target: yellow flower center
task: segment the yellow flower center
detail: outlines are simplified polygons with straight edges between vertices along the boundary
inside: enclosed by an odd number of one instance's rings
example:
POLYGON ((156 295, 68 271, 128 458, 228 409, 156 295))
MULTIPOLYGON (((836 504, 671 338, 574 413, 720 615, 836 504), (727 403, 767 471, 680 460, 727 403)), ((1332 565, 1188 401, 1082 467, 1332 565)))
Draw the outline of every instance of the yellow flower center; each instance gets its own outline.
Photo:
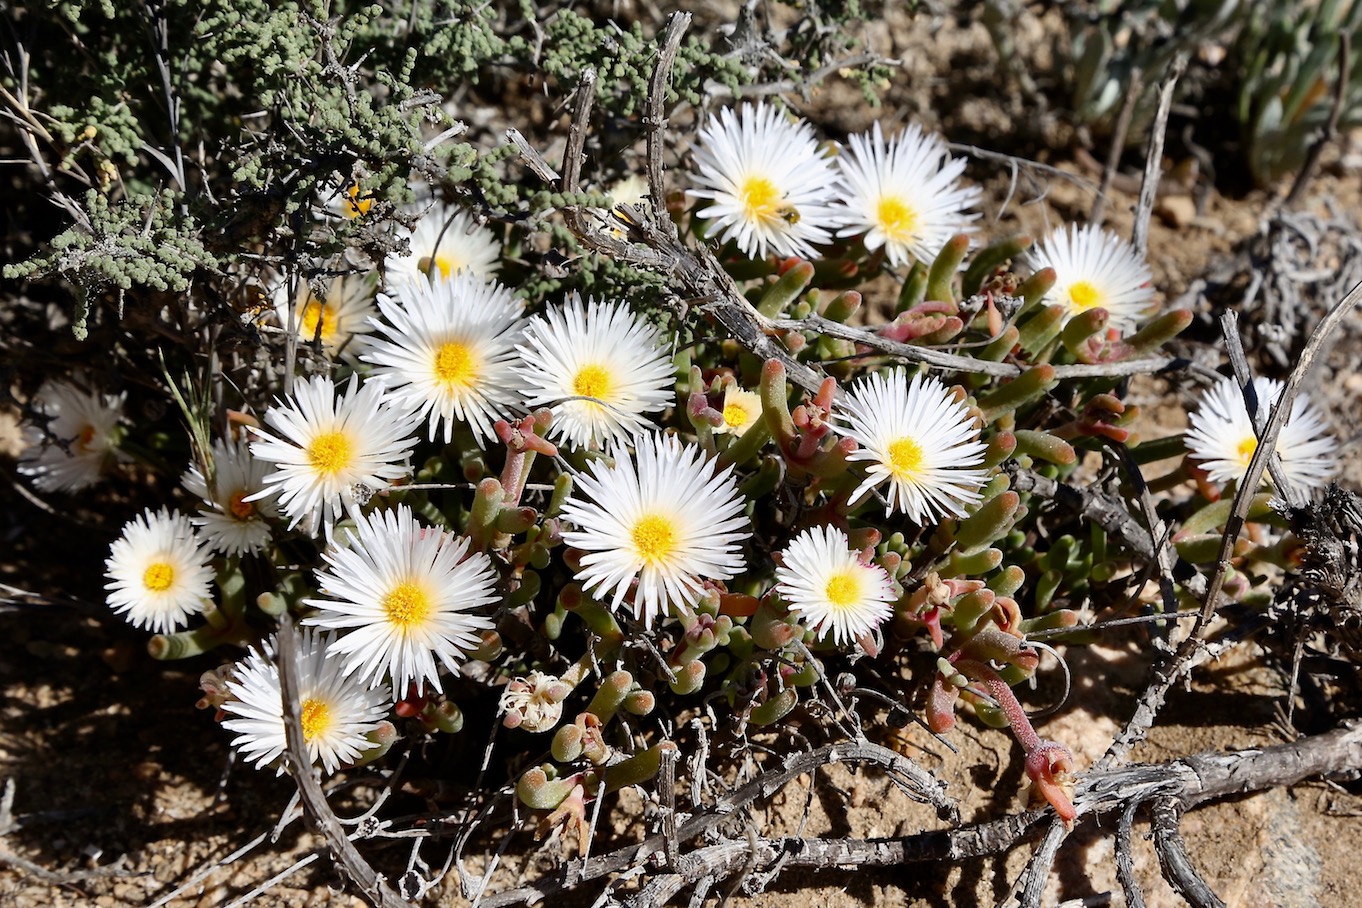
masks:
POLYGON ((765 177, 753 176, 746 179, 741 185, 738 196, 743 208, 744 217, 750 221, 769 221, 780 217, 779 207, 781 193, 774 183, 765 177))
POLYGON ((862 598, 862 588, 861 579, 856 571, 849 569, 844 569, 829 577, 825 586, 824 593, 830 605, 840 610, 848 609, 859 603, 862 598))
POLYGON ((1241 441, 1236 450, 1237 460, 1246 467, 1255 453, 1258 446, 1258 440, 1254 437, 1249 437, 1241 441))
POLYGON ((331 716, 328 704, 310 697, 301 704, 301 722, 304 740, 309 743, 317 736, 325 732, 331 724, 331 716))
POLYGON ((143 583, 146 589, 153 592, 163 592, 171 587, 175 579, 175 569, 170 563, 158 561, 153 563, 144 570, 143 583))
POLYGON ((335 335, 337 328, 337 322, 335 310, 314 298, 310 297, 303 308, 299 321, 299 334, 306 342, 318 337, 323 341, 328 341, 335 335), (320 334, 317 330, 320 324, 320 334))
POLYGON ((360 196, 361 188, 357 181, 347 190, 347 197, 342 206, 343 213, 348 217, 354 219, 368 213, 373 204, 373 198, 368 195, 360 196))
POLYGON ((396 585, 382 600, 382 607, 390 622, 404 629, 424 624, 434 607, 431 598, 425 589, 415 583, 405 581, 396 585))
POLYGON ((438 269, 440 276, 446 279, 452 274, 464 266, 463 262, 451 255, 443 253, 438 253, 433 257, 422 257, 418 263, 418 269, 430 276, 432 267, 438 269))
POLYGON ((450 388, 466 388, 474 384, 478 376, 479 359, 475 353, 468 345, 455 341, 450 341, 441 345, 435 355, 434 370, 436 378, 443 384, 450 388))
POLYGON ((668 518, 656 515, 649 515, 636 522, 631 533, 631 539, 638 554, 649 564, 656 564, 670 556, 676 547, 676 534, 674 525, 668 518))
POLYGON ((731 429, 742 428, 752 421, 752 414, 744 407, 735 403, 730 403, 725 406, 722 414, 726 425, 731 429))
POLYGON ((901 242, 911 239, 915 234, 919 225, 919 217, 917 211, 900 198, 895 196, 885 196, 880 199, 876 213, 876 222, 885 235, 892 240, 901 242))
POLYGON ((228 505, 228 509, 235 518, 242 521, 250 519, 255 513, 255 507, 254 503, 245 500, 246 490, 238 490, 231 497, 228 505))
POLYGON ((319 434, 306 449, 311 464, 315 471, 325 476, 331 477, 335 476, 347 468, 353 459, 353 447, 348 437, 342 431, 319 434))
POLYGON ((1077 312, 1083 312, 1103 305, 1105 301, 1104 294, 1090 282, 1080 280, 1069 287, 1069 295, 1072 309, 1077 312))
POLYGON ((922 470, 924 458, 923 448, 914 439, 906 437, 897 440, 890 444, 888 449, 889 461, 888 465, 894 478, 900 480, 916 477, 922 470))
POLYGON ((580 368, 574 377, 572 386, 575 395, 585 397, 600 399, 604 398, 611 388, 611 382, 609 372, 602 366, 595 364, 590 364, 580 368))

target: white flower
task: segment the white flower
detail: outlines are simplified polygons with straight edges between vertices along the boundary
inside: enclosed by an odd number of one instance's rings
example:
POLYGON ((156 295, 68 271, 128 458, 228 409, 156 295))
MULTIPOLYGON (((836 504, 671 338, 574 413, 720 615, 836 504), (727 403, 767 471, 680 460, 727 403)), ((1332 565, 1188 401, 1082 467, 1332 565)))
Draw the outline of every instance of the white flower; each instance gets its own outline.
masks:
POLYGON ((202 613, 209 598, 213 572, 192 523, 177 511, 153 512, 149 509, 125 525, 121 536, 113 543, 106 563, 107 601, 116 613, 123 614, 133 626, 161 633, 177 630, 185 624, 190 615, 202 613))
POLYGON ((321 612, 304 623, 348 632, 332 648, 346 657, 345 670, 375 686, 388 676, 400 697, 413 681, 422 690, 427 680, 439 688, 437 658, 453 672, 466 651, 481 646, 480 631, 493 627, 491 620, 471 612, 497 601, 497 575, 486 553, 468 555, 469 539, 419 525, 406 505, 357 519, 357 533, 347 530, 349 548, 328 550, 322 554, 330 569, 317 571, 318 583, 329 598, 304 600, 321 612))
POLYGON ((40 426, 27 426, 24 432, 26 447, 19 459, 18 472, 32 478, 35 486, 43 491, 77 491, 97 483, 104 467, 114 455, 118 439, 117 428, 122 418, 123 394, 116 396, 89 394, 65 382, 49 381, 42 386, 32 400, 33 408, 49 418, 45 431, 40 426))
MULTIPOLYGON (((1238 384, 1232 377, 1224 377, 1204 393, 1198 411, 1190 416, 1191 428, 1185 439, 1193 458, 1200 461, 1212 481, 1222 484, 1241 480, 1259 443, 1238 384)), ((1323 412, 1304 392, 1294 397, 1291 416, 1281 429, 1276 442, 1276 451, 1286 476, 1292 484, 1314 489, 1325 486, 1336 472, 1338 443, 1329 432, 1323 412)), ((1254 379, 1253 386, 1261 413, 1266 417, 1280 398, 1284 387, 1282 382, 1261 376, 1254 379)))
POLYGON ((1083 312, 1099 307, 1104 308, 1109 316, 1108 325, 1123 334, 1129 332, 1155 306, 1151 271, 1129 243, 1096 225, 1082 227, 1072 225, 1054 231, 1028 254, 1027 261, 1033 272, 1050 266, 1056 272, 1056 282, 1044 298, 1046 305, 1061 304, 1069 309, 1064 322, 1083 312))
POLYGON ((386 382, 390 395, 429 420, 429 437, 434 440, 438 424, 444 423, 444 442, 451 442, 455 420, 468 424, 481 444, 495 439, 494 421, 512 416, 522 405, 521 383, 513 368, 521 363, 516 348, 526 321, 520 317, 523 304, 499 283, 484 281, 463 270, 448 279, 408 281, 398 285, 395 298, 379 295, 379 306, 386 321, 374 323, 387 339, 368 338, 360 358, 378 367, 373 374, 386 382))
POLYGON ((610 441, 626 441, 650 427, 643 414, 663 411, 673 400, 674 366, 658 331, 631 312, 625 303, 589 299, 585 305, 575 291, 561 308, 550 308, 530 321, 524 335, 525 344, 517 347, 525 364, 521 371, 528 407, 551 406, 554 417, 550 435, 556 439, 565 439, 576 447, 599 447, 610 441))
MULTIPOLYGON (((371 688, 345 676, 331 637, 306 628, 301 635, 298 669, 298 696, 303 737, 313 763, 320 761, 325 772, 331 774, 343 765, 355 763, 374 743, 365 736, 383 723, 389 708, 388 690, 371 688)), ((276 762, 287 750, 279 670, 274 661, 253 648, 226 683, 233 697, 222 704, 223 711, 239 717, 223 721, 223 727, 238 733, 232 744, 259 769, 276 762)), ((272 639, 266 650, 274 651, 278 644, 272 639)))
POLYGON ((741 436, 751 427, 763 418, 763 408, 760 395, 755 392, 745 390, 735 385, 730 385, 725 392, 722 405, 723 424, 714 428, 714 433, 741 436))
POLYGON ((274 501, 250 499, 265 488, 263 479, 270 466, 251 455, 246 438, 235 440, 214 440, 212 444, 213 478, 211 487, 197 462, 182 477, 183 488, 202 500, 206 507, 191 521, 202 529, 206 544, 216 551, 230 555, 240 555, 263 550, 270 542, 271 532, 268 521, 279 517, 274 501))
POLYGON ((612 449, 613 468, 600 459, 591 461, 589 472, 576 475, 576 490, 591 500, 572 498, 564 505, 563 516, 577 528, 564 534, 565 543, 585 552, 578 577, 585 589, 601 597, 613 596, 612 607, 618 610, 636 576, 639 581, 633 600, 633 614, 647 626, 668 609, 690 610, 703 590, 703 579, 729 580, 745 567, 740 543, 752 534, 745 512, 746 499, 738 492, 732 466, 718 473, 697 446, 683 446, 676 438, 654 435, 638 439, 636 460, 618 444, 612 449))
POLYGON ((855 439, 860 446, 848 459, 866 462, 868 476, 852 494, 853 503, 887 480, 890 484, 886 514, 899 510, 920 526, 941 515, 964 516, 964 505, 980 501, 979 489, 987 478, 987 470, 969 468, 981 463, 986 446, 978 440, 978 430, 965 405, 955 400, 938 380, 918 374, 909 380, 904 369, 894 369, 888 374, 869 375, 853 386, 843 403, 846 413, 837 417, 848 424, 837 430, 855 439))
POLYGON ((864 234, 864 246, 871 251, 884 247, 891 265, 906 266, 914 260, 930 264, 949 239, 970 229, 970 222, 979 216, 965 211, 979 201, 981 190, 957 185, 967 163, 962 159, 951 159, 944 141, 934 134, 925 134, 916 123, 886 142, 877 121, 871 133, 850 136, 850 151, 835 161, 841 177, 844 228, 837 235, 843 237, 864 234))
POLYGON ((891 604, 897 598, 890 578, 880 566, 861 562, 858 553, 849 549, 849 539, 843 531, 832 526, 806 528, 786 547, 781 556, 781 566, 776 569, 777 593, 821 640, 831 633, 836 644, 843 644, 870 633, 892 614, 891 604))
POLYGON ((477 224, 469 212, 437 202, 422 213, 414 231, 399 230, 399 237, 408 238, 410 255, 390 254, 385 261, 385 275, 390 287, 409 279, 429 280, 435 277, 448 278, 463 269, 478 277, 489 277, 499 265, 501 254, 500 246, 491 230, 477 224))
POLYGON ((728 108, 710 118, 700 132, 694 152, 695 180, 702 188, 687 191, 694 198, 712 200, 712 204, 696 212, 697 216, 710 221, 705 237, 719 236, 723 242, 734 240, 745 255, 762 259, 770 252, 783 256, 818 257, 812 245, 831 243, 831 231, 839 225, 839 212, 832 206, 837 194, 837 176, 819 148, 810 126, 802 120, 794 123, 779 109, 760 103, 743 106, 739 114, 728 108))
POLYGON ((527 676, 514 678, 506 685, 499 702, 499 708, 503 714, 503 724, 509 728, 520 728, 528 732, 537 733, 550 730, 560 721, 563 711, 563 701, 572 691, 572 687, 556 676, 537 671, 530 671, 527 676))
POLYGON ((261 438, 250 445, 254 457, 279 465, 263 479, 267 488, 247 499, 254 500, 278 493, 280 506, 295 526, 306 517, 310 532, 319 518, 329 539, 342 507, 356 515, 361 501, 409 472, 408 460, 416 439, 411 436, 420 419, 386 398, 381 383, 375 381, 358 388, 358 376, 352 375, 343 397, 337 400, 335 384, 329 378, 318 376, 296 388, 292 400, 267 410, 264 421, 278 434, 251 428, 261 438))
POLYGON ((281 328, 288 330, 291 326, 301 344, 310 344, 319 339, 327 355, 333 355, 346 346, 352 336, 365 334, 373 330, 368 321, 375 312, 373 303, 375 282, 372 275, 344 274, 333 277, 329 282, 324 295, 320 298, 312 293, 311 285, 306 280, 298 280, 295 292, 290 296, 290 282, 281 278, 272 289, 275 319, 281 328))

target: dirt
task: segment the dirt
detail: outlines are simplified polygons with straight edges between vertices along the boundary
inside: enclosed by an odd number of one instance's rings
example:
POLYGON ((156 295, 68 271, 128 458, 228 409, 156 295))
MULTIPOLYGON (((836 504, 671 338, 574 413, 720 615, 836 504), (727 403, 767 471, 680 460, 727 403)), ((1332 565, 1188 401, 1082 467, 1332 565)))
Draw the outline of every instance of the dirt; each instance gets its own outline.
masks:
MULTIPOLYGON (((74 598, 62 604, 0 606, 0 776, 14 785, 13 824, 0 838, 0 907, 149 905, 184 886, 169 906, 227 906, 316 852, 320 842, 296 821, 268 840, 293 794, 290 782, 230 761, 227 735, 195 704, 198 674, 220 661, 210 655, 181 664, 156 663, 144 653, 145 637, 110 617, 103 607, 97 566, 122 517, 80 512, 81 503, 55 500, 49 514, 6 484, 0 491, 0 524, 7 553, 0 561, 0 583, 74 598)), ((1229 906, 1354 906, 1356 855, 1362 852, 1362 802, 1353 790, 1312 782, 1198 808, 1181 823, 1193 863, 1229 906)), ((885 110, 990 148, 989 138, 1024 136, 1006 151, 1036 157, 1092 183, 1100 178, 1070 146, 1081 132, 1062 122, 1038 137, 1016 125, 1023 112, 996 99, 996 69, 983 30, 942 21, 937 32, 892 10, 884 23, 871 26, 871 38, 904 60, 885 110)), ((1286 699, 1284 675, 1250 642, 1198 672, 1189 689, 1176 692, 1133 760, 1162 761, 1200 752, 1265 746, 1285 739, 1279 713, 1286 699)), ((1000 902, 1026 862, 1029 848, 953 865, 785 872, 761 896, 732 898, 732 906, 991 905, 1000 902)), ((880 775, 838 767, 796 782, 761 805, 752 820, 763 833, 878 837, 940 827, 933 814, 901 795, 880 775)), ((1082 770, 1106 750, 1148 678, 1150 649, 1133 631, 1065 653, 1077 685, 1062 708, 1037 724, 1040 733, 1070 745, 1082 770)), ((1019 752, 1010 735, 965 718, 950 736, 954 754, 914 725, 883 740, 945 778, 967 821, 1014 812, 1023 794, 1019 752)), ((1270 194, 1256 190, 1228 196, 1212 189, 1194 217, 1154 221, 1148 258, 1169 300, 1255 232, 1270 194)), ((984 187, 998 217, 982 226, 988 235, 1045 231, 1053 224, 1086 216, 1092 195, 1076 182, 1024 177, 1014 186, 1005 166, 976 161, 969 174, 984 187)), ((1049 883, 1045 904, 1125 904, 1115 877, 1110 818, 1085 826, 1065 844, 1049 883)), ((1339 344, 1315 385, 1348 447, 1346 483, 1362 482, 1354 428, 1362 423, 1354 344, 1339 344)), ((324 855, 256 896, 256 906, 363 905, 343 888, 324 855)), ((1132 386, 1132 396, 1145 406, 1151 435, 1179 430, 1190 389, 1148 379, 1132 386)), ((1332 154, 1310 195, 1356 211, 1362 190, 1356 159, 1332 154)), ((813 102, 831 128, 860 129, 874 116, 851 88, 834 80, 813 102)), ((553 863, 557 842, 544 849, 525 830, 515 833, 492 886, 513 885, 522 869, 553 863)), ((626 791, 608 809, 602 827, 617 844, 637 838, 649 793, 626 791)), ((1182 904, 1163 881, 1143 825, 1136 834, 1136 870, 1151 908, 1182 904)), ((1118 186, 1106 210, 1109 227, 1128 234, 1136 197, 1118 186)), ((408 865, 408 847, 399 841, 365 849, 393 877, 408 865)), ((464 904, 452 875, 430 895, 430 904, 464 904)), ((1027 705, 1039 710, 1056 695, 1052 673, 1027 705)), ((13 414, 9 415, 4 472, 13 477, 13 414)), ((1040 46, 1044 23, 1027 19, 1022 34, 1040 46)), ((1214 366, 1219 358, 1209 346, 1188 348, 1214 366)), ((443 855, 430 847, 423 856, 438 865, 443 855)))

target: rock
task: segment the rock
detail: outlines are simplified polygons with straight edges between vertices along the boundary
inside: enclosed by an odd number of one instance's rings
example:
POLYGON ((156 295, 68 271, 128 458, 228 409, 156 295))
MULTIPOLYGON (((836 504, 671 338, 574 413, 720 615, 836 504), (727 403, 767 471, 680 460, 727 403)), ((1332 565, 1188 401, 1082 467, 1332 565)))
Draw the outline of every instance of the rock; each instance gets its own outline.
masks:
POLYGON ((1177 195, 1160 198, 1155 204, 1154 211, 1165 223, 1176 229, 1183 229, 1193 222, 1197 215, 1195 202, 1190 196, 1177 195))

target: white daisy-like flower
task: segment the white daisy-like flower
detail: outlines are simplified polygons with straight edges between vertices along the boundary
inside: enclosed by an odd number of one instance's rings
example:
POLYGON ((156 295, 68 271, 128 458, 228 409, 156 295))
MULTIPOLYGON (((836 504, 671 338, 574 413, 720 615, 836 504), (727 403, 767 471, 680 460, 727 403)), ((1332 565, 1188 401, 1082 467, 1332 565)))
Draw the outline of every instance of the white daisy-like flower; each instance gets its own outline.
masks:
POLYGON ((268 521, 279 517, 274 501, 251 499, 265 488, 264 478, 271 466, 251 455, 246 438, 232 440, 217 439, 212 442, 213 478, 210 484, 197 462, 182 477, 182 487, 203 501, 205 507, 191 521, 202 530, 206 544, 214 550, 229 555, 241 555, 264 550, 272 537, 268 521))
POLYGON ((897 598, 890 578, 881 567, 861 561, 858 553, 851 550, 848 536, 836 526, 822 526, 805 529, 782 551, 781 564, 776 570, 777 593, 821 640, 832 634, 834 643, 842 645, 870 633, 893 614, 891 603, 897 598))
POLYGON ((153 511, 149 509, 125 525, 121 536, 113 543, 106 563, 107 601, 115 612, 122 615, 135 627, 161 633, 171 632, 183 626, 191 615, 202 613, 209 599, 213 572, 209 563, 209 553, 201 545, 195 529, 188 519, 177 511, 153 511))
POLYGON ((463 270, 447 279, 408 281, 398 286, 396 297, 378 296, 384 321, 375 323, 386 339, 368 338, 359 359, 377 366, 373 376, 383 379, 391 395, 429 420, 429 437, 434 440, 439 423, 444 422, 444 442, 451 442, 455 420, 468 424, 481 443, 495 440, 494 423, 522 409, 521 383, 514 369, 521 362, 516 348, 526 322, 521 316, 523 303, 501 284, 485 281, 463 270))
POLYGON ((782 111, 764 103, 744 105, 738 113, 728 108, 711 117, 700 131, 693 154, 696 188, 686 194, 713 202, 695 214, 710 222, 705 236, 735 241, 744 254, 762 259, 770 252, 783 256, 818 257, 813 245, 830 243, 840 215, 833 203, 838 191, 836 174, 816 142, 811 126, 803 120, 794 123, 782 111))
POLYGON ((915 123, 886 142, 878 121, 869 133, 850 136, 850 151, 835 160, 841 180, 844 228, 837 235, 844 237, 864 234, 864 246, 872 251, 883 247, 891 265, 902 266, 918 261, 929 264, 953 236, 971 230, 970 222, 979 216, 966 211, 980 200, 981 190, 958 185, 966 165, 965 159, 951 159, 945 143, 938 135, 926 133, 915 123))
POLYGON ((274 317, 280 327, 287 330, 292 326, 300 344, 309 344, 318 340, 329 356, 347 346, 353 336, 371 332, 370 318, 375 314, 374 302, 375 282, 373 275, 343 274, 330 279, 323 297, 315 296, 308 281, 298 280, 294 293, 290 294, 290 281, 282 279, 277 281, 272 290, 274 317))
POLYGON ((842 405, 846 412, 837 416, 847 425, 836 430, 853 438, 861 446, 847 459, 866 463, 868 476, 853 492, 852 503, 860 501, 869 491, 889 481, 886 514, 901 511, 919 526, 944 515, 964 516, 966 505, 979 501, 988 471, 971 468, 981 463, 986 445, 978 440, 979 430, 963 403, 956 401, 937 379, 919 374, 909 379, 904 369, 867 376, 852 387, 842 405))
POLYGON ((24 431, 25 449, 20 455, 18 469, 21 474, 31 477, 36 487, 44 491, 77 491, 93 485, 100 479, 103 469, 115 455, 125 395, 90 394, 64 382, 51 381, 44 384, 31 401, 35 410, 50 418, 45 429, 38 426, 27 426, 24 431))
MULTIPOLYGON (((345 676, 341 658, 335 654, 331 636, 304 628, 297 662, 300 717, 304 741, 314 765, 320 761, 326 774, 353 763, 376 744, 365 737, 383 722, 390 706, 387 688, 372 688, 345 676)), ((252 648, 245 660, 238 665, 226 684, 233 698, 221 704, 223 711, 237 717, 223 721, 224 728, 237 733, 232 745, 258 769, 279 762, 278 773, 284 772, 281 757, 287 748, 279 670, 273 659, 252 648)), ((277 651, 277 643, 272 638, 266 652, 277 651)))
POLYGON ((554 439, 565 439, 574 447, 599 447, 610 441, 625 441, 647 430, 650 425, 643 415, 662 411, 673 402, 674 366, 659 331, 633 314, 625 303, 590 298, 585 304, 574 291, 562 307, 551 307, 528 323, 519 351, 525 366, 519 371, 525 385, 526 404, 532 408, 550 406, 554 415, 551 434, 554 439))
POLYGON ((704 579, 726 580, 745 568, 740 544, 751 535, 744 497, 738 492, 732 466, 718 473, 697 446, 684 446, 674 437, 655 435, 638 439, 636 457, 617 444, 612 450, 613 468, 604 460, 592 460, 588 473, 577 474, 575 494, 564 506, 563 517, 576 527, 564 534, 565 543, 585 552, 577 578, 586 590, 620 608, 635 577, 639 581, 632 602, 634 616, 649 627, 655 618, 670 610, 689 610, 701 595, 704 579))
POLYGON ((317 376, 295 389, 292 399, 267 410, 264 419, 276 434, 251 427, 259 439, 249 446, 254 457, 277 465, 276 469, 264 477, 265 490, 248 497, 251 502, 278 493, 280 506, 294 527, 306 517, 310 533, 319 519, 329 540, 342 508, 357 516, 361 501, 409 473, 408 460, 416 440, 413 436, 420 418, 386 396, 381 382, 371 382, 359 387, 357 375, 352 375, 343 396, 337 399, 337 388, 329 377, 317 376))
POLYGON ((714 433, 740 436, 763 418, 763 407, 759 393, 746 390, 731 384, 725 391, 722 407, 723 424, 714 428, 714 433))
POLYGON ((1100 307, 1108 311, 1108 325, 1123 334, 1133 329, 1155 307, 1152 273, 1131 244, 1097 225, 1071 226, 1055 230, 1028 254, 1027 261, 1033 272, 1050 266, 1056 272, 1056 282, 1043 299, 1046 304, 1063 304, 1068 310, 1065 321, 1083 312, 1100 307))
POLYGON ((490 277, 498 267, 501 255, 500 245, 491 230, 479 225, 468 211, 437 202, 423 212, 414 231, 400 230, 398 236, 407 238, 410 251, 408 255, 390 254, 385 261, 385 273, 389 288, 408 280, 431 280, 435 278, 448 278, 460 271, 467 271, 478 277, 490 277))
POLYGON ((413 681, 421 691, 427 681, 439 688, 437 659, 451 671, 456 671, 464 653, 481 645, 480 632, 493 627, 492 620, 472 612, 498 601, 496 573, 488 556, 481 552, 468 554, 470 540, 420 525, 406 505, 357 519, 357 533, 347 530, 350 547, 323 552, 328 569, 317 571, 318 582, 327 598, 304 600, 321 612, 304 623, 347 632, 332 647, 345 658, 345 672, 377 686, 386 676, 401 695, 413 681))
MULTIPOLYGON (((1241 480, 1258 446, 1258 441, 1238 384, 1232 377, 1223 377, 1203 394, 1198 411, 1189 416, 1190 427, 1185 440, 1192 457, 1200 462, 1212 481, 1222 484, 1241 480)), ((1303 392, 1294 397, 1291 415, 1279 433, 1275 449, 1287 478, 1293 484, 1311 489, 1325 487, 1336 471, 1338 443, 1330 432, 1322 410, 1303 392)), ((1253 386, 1261 413, 1268 414, 1280 398, 1284 387, 1283 382, 1260 376, 1254 378, 1253 386)), ((1271 481, 1266 471, 1263 480, 1271 481)))

